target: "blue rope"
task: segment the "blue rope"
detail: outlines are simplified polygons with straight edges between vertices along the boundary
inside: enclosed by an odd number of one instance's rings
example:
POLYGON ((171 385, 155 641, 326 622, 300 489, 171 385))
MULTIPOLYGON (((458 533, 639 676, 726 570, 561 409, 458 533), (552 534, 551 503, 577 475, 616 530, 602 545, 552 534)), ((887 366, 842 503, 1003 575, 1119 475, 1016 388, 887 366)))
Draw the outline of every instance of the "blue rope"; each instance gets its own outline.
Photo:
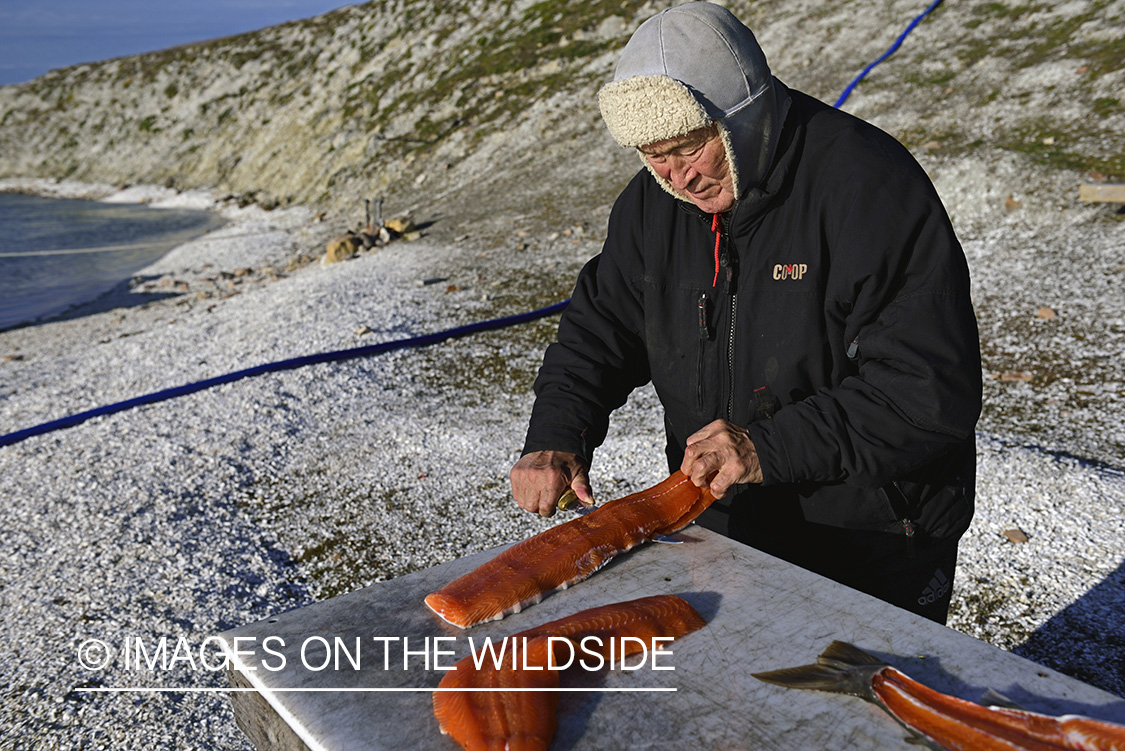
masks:
POLYGON ((344 350, 319 353, 260 365, 107 405, 4 435, 0 436, 0 447, 10 445, 34 436, 77 425, 95 417, 110 415, 140 406, 171 399, 262 374, 294 369, 310 365, 371 356, 401 349, 422 347, 452 339, 532 321, 560 312, 570 303, 568 299, 543 308, 506 317, 478 322, 430 334, 344 350))
POLYGON ((894 42, 880 57, 870 64, 847 86, 834 105, 835 109, 841 107, 861 80, 876 66, 898 50, 905 39, 922 20, 942 2, 942 0, 933 0, 929 7, 914 19, 894 42))

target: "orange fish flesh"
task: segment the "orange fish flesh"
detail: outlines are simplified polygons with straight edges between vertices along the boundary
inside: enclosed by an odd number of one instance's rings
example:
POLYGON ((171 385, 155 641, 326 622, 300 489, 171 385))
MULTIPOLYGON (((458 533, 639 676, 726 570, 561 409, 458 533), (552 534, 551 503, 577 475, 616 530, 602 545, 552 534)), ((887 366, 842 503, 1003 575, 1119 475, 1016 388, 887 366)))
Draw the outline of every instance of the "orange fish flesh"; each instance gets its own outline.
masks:
POLYGON ((437 615, 458 628, 467 628, 485 621, 496 620, 536 603, 552 591, 565 588, 590 576, 620 553, 660 535, 669 534, 684 528, 715 500, 709 489, 696 487, 689 478, 677 471, 664 481, 646 490, 607 503, 590 513, 575 518, 513 545, 486 563, 426 597, 425 602, 437 615))
POLYGON ((850 644, 834 641, 818 659, 818 664, 754 674, 760 680, 791 688, 811 689, 856 695, 880 706, 925 745, 944 751, 1125 751, 1125 726, 1075 715, 1053 716, 1009 708, 975 704, 931 689, 850 644))
POLYGON ((678 638, 705 625, 703 618, 683 599, 672 595, 661 595, 589 609, 506 638, 500 660, 481 660, 480 667, 472 654, 464 658, 443 679, 434 695, 434 712, 443 733, 451 735, 467 751, 526 751, 546 749, 556 732, 558 696, 559 670, 552 668, 566 664, 579 648, 586 654, 618 659, 661 646, 654 638, 678 638), (481 691, 476 689, 513 689, 536 689, 519 691, 481 691), (558 653, 569 643, 566 655, 558 653))

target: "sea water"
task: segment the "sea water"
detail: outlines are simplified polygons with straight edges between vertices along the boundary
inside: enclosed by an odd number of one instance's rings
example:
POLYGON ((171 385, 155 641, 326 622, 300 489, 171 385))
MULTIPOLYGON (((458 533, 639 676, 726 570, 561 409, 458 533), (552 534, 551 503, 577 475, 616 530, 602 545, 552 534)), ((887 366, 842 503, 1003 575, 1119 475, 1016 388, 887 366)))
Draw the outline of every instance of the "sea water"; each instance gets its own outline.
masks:
POLYGON ((184 209, 158 209, 138 204, 118 204, 0 193, 0 330, 48 318, 95 299, 122 283, 176 246, 223 223, 213 212, 184 209))

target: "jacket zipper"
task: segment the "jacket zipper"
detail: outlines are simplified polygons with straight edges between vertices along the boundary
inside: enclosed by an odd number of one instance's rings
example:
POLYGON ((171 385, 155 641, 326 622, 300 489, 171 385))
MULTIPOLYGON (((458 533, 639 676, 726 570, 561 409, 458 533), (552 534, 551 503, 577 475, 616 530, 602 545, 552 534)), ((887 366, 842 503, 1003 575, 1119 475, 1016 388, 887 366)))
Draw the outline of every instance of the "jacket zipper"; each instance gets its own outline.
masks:
POLYGON ((906 539, 907 558, 913 559, 915 555, 915 541, 916 523, 908 517, 909 509, 909 500, 899 481, 895 480, 890 484, 902 503, 896 503, 890 498, 890 494, 884 489, 884 494, 895 514, 901 516, 899 522, 903 528, 906 539))
MULTIPOLYGON (((904 513, 901 523, 902 523, 907 540, 908 556, 913 559, 915 553, 914 544, 914 536, 916 529, 915 523, 904 513)), ((907 496, 897 480, 892 482, 896 490, 907 504, 909 503, 907 496)))
POLYGON ((697 302, 697 316, 699 340, 698 344, 697 367, 697 409, 702 411, 704 402, 703 395, 704 368, 706 343, 710 338, 710 333, 708 317, 708 308, 709 300, 707 292, 701 292, 697 302))
MULTIPOLYGON (((735 371, 734 352, 736 325, 737 301, 737 293, 732 293, 730 305, 730 323, 728 341, 728 383, 727 420, 733 422, 734 418, 733 414, 734 402, 734 381, 735 371)), ((731 273, 728 268, 728 275, 731 273)))
POLYGON ((724 241, 722 245, 721 264, 725 272, 726 290, 730 300, 729 305, 729 324, 727 340, 727 375, 728 395, 726 407, 726 420, 733 422, 734 418, 735 382, 735 342, 738 298, 736 286, 735 271, 735 260, 731 254, 728 230, 730 223, 730 214, 723 216, 719 230, 724 241))

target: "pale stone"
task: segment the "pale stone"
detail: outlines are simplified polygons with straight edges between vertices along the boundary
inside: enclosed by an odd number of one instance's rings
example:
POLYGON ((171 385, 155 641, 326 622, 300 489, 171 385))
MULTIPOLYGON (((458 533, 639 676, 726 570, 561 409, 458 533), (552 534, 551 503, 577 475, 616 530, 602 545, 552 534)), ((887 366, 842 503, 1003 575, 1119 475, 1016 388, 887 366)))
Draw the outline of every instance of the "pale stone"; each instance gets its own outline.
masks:
POLYGON ((1025 543, 1029 541, 1029 539, 1025 532, 1018 528, 1010 528, 1003 531, 1003 533, 1006 538, 1013 543, 1025 543))
POLYGON ((340 235, 330 240, 327 244, 325 254, 322 259, 322 264, 326 264, 336 263, 351 258, 357 253, 360 248, 360 242, 356 236, 352 235, 340 235))

